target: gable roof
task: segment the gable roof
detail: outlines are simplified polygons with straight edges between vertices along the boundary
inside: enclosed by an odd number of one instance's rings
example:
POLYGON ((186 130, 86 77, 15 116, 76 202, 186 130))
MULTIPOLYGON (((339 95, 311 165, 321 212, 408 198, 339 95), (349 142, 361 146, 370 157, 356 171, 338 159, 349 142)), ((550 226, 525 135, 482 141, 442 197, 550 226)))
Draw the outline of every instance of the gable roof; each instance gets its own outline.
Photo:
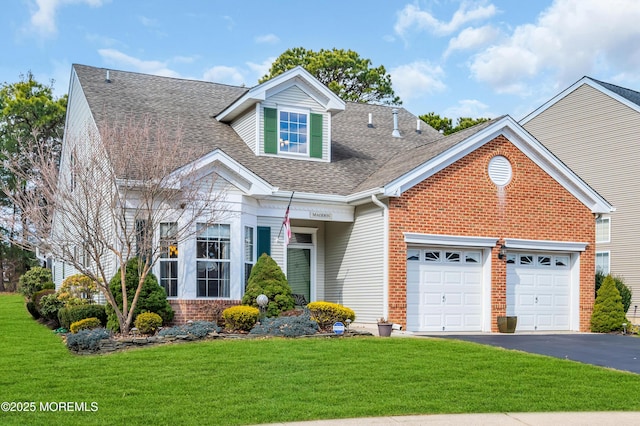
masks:
POLYGON ((524 125, 583 85, 587 85, 605 94, 640 113, 640 92, 629 89, 594 79, 587 76, 585 76, 561 92, 520 120, 519 123, 524 126, 524 125))

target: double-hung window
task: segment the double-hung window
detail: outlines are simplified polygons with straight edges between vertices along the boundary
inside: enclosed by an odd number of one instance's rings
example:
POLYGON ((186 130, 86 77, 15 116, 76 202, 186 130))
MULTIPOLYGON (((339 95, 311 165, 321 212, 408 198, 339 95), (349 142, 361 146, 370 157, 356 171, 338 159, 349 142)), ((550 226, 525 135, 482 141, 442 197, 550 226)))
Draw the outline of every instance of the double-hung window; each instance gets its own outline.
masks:
POLYGON ((279 113, 279 150, 281 153, 308 154, 308 114, 303 112, 280 110, 279 113))
POLYGON ((610 273, 610 256, 609 252, 596 252, 596 272, 598 272, 606 275, 610 273))
POLYGON ((253 266, 255 262, 254 251, 254 227, 245 226, 244 229, 245 234, 244 237, 244 278, 245 290, 248 283, 248 280, 253 266))
POLYGON ((226 224, 214 224, 210 225, 202 224, 197 224, 197 297, 224 298, 230 298, 230 225, 226 224))
POLYGON ((596 219, 596 243, 606 243, 610 242, 610 218, 601 218, 596 219))
POLYGON ((160 223, 160 256, 159 260, 160 274, 160 284, 165 290, 168 297, 177 297, 178 279, 178 253, 177 230, 177 223, 173 222, 169 223, 160 223))

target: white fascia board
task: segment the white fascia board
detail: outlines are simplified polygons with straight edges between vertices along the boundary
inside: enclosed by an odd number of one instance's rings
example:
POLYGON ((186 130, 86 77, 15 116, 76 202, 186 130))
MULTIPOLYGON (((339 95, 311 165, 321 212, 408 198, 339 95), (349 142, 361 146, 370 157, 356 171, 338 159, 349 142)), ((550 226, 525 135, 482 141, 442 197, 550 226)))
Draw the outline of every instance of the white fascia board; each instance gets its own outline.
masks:
POLYGON ((504 245, 506 249, 535 250, 546 251, 578 252, 585 251, 589 243, 581 242, 551 241, 549 240, 531 240, 507 238, 506 237, 504 245))
POLYGON ((567 88, 533 111, 520 120, 519 123, 524 126, 527 123, 545 111, 583 85, 587 85, 607 95, 634 110, 640 113, 640 106, 617 94, 611 91, 589 77, 585 76, 572 85, 567 88))
POLYGON ((290 218, 295 219, 348 222, 353 222, 355 207, 347 204, 342 201, 328 200, 323 200, 313 194, 294 193, 293 199, 290 192, 279 192, 272 196, 258 199, 259 207, 258 216, 283 217, 291 198, 290 213, 290 218), (323 217, 318 219, 317 215, 318 214, 323 217))
POLYGON ((416 244, 434 246, 445 246, 468 247, 483 247, 490 248, 495 247, 499 239, 498 237, 477 237, 465 236, 443 235, 432 234, 410 233, 404 232, 404 239, 407 244, 416 244))
POLYGON ((296 83, 300 88, 326 108, 328 111, 335 112, 345 110, 345 102, 308 72, 299 65, 251 89, 239 99, 216 116, 217 121, 230 121, 241 112, 255 103, 265 101, 268 95, 275 93, 296 83), (325 100, 313 93, 313 89, 326 98, 325 100))

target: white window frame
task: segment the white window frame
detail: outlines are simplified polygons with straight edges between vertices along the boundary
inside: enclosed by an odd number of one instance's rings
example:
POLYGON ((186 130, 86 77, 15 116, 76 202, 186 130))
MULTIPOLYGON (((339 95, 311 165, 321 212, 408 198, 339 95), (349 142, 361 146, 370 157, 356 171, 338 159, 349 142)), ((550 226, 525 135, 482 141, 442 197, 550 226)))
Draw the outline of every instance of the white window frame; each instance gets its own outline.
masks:
POLYGON ((247 269, 250 264, 251 268, 255 265, 256 259, 256 227, 252 226, 247 226, 245 225, 243 230, 244 234, 243 245, 243 266, 244 264, 243 273, 244 277, 243 286, 246 290, 246 285, 248 284, 249 274, 247 269))
POLYGON ((609 243, 611 240, 611 217, 601 217, 596 220, 596 231, 595 233, 596 243, 609 243))
POLYGON ((608 275, 610 273, 611 257, 610 251, 598 251, 596 252, 595 261, 595 268, 597 273, 599 271, 598 264, 598 259, 599 255, 606 258, 606 270, 601 270, 601 271, 604 275, 608 275))
MULTIPOLYGON (((222 223, 207 224, 199 223, 197 225, 196 238, 196 297, 200 299, 230 299, 231 295, 231 263, 232 241, 232 224, 222 223), (199 295, 199 287, 198 267, 200 263, 205 263, 216 264, 216 268, 226 265, 227 276, 223 279, 226 281, 222 291, 222 295, 209 295, 207 283, 205 295, 199 295), (215 239, 201 238, 201 228, 204 230, 212 226, 227 227, 229 231, 228 247, 226 251, 220 250, 222 257, 217 258, 209 257, 198 257, 198 245, 203 242, 208 244, 215 242, 215 239)), ((222 240, 218 237, 218 243, 222 240)))
POLYGON ((169 278, 163 276, 163 267, 165 263, 171 263, 176 269, 175 295, 171 295, 165 286, 165 290, 168 298, 174 298, 178 297, 179 280, 179 253, 177 235, 174 238, 169 238, 172 236, 163 236, 163 226, 169 226, 173 225, 176 233, 177 234, 178 224, 177 222, 161 222, 159 230, 159 237, 160 255, 158 259, 159 269, 158 274, 160 287, 164 287, 163 284, 166 280, 171 280, 174 278, 168 277, 169 278), (171 246, 175 245, 175 257, 172 257, 172 253, 171 246), (168 251, 165 258, 165 250, 169 250, 168 251), (170 244, 169 246, 165 246, 166 242, 170 244), (170 243, 169 240, 173 240, 170 243))
POLYGON ((279 106, 277 109, 277 143, 278 155, 288 155, 300 157, 310 157, 310 130, 311 110, 303 108, 297 107, 279 106), (285 151, 281 150, 281 146, 285 143, 282 139, 280 134, 281 124, 280 116, 281 112, 293 113, 302 114, 306 115, 307 119, 306 136, 306 152, 304 153, 285 151))

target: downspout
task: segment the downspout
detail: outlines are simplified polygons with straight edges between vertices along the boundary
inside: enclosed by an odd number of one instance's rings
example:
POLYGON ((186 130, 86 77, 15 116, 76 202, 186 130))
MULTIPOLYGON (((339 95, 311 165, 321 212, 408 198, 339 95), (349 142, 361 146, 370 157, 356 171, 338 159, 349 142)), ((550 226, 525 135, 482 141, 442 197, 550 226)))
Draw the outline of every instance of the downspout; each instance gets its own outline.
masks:
POLYGON ((372 202, 377 206, 383 209, 384 220, 383 245, 383 250, 384 254, 383 259, 383 317, 388 319, 389 309, 389 280, 388 276, 389 272, 389 207, 378 199, 374 193, 371 197, 372 202))

